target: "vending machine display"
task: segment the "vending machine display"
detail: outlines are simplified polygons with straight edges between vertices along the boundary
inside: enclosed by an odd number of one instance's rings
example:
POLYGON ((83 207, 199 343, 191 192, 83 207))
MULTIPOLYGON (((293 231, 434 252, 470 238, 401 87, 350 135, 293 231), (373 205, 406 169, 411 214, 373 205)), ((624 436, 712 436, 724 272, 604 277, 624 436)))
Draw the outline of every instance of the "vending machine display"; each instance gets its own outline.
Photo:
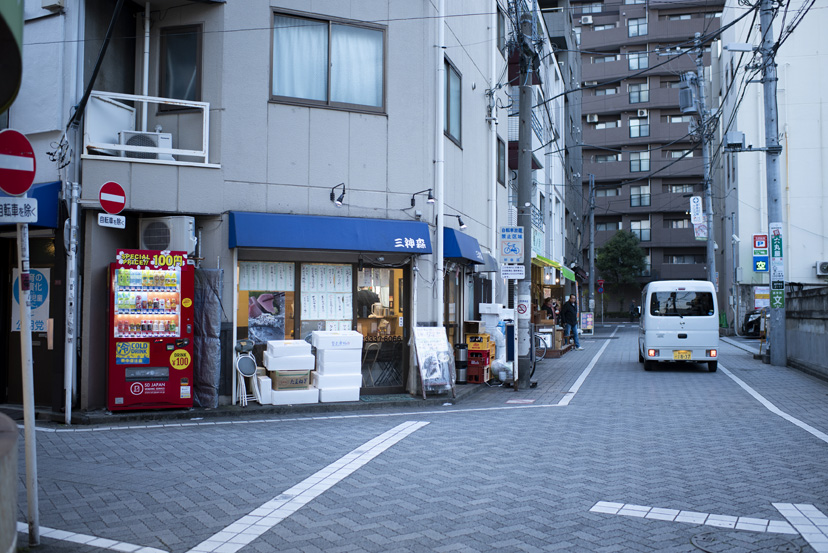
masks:
POLYGON ((187 263, 187 253, 137 250, 120 250, 115 263, 110 265, 109 284, 109 332, 108 409, 113 410, 168 408, 192 408, 193 362, 193 266, 187 263))

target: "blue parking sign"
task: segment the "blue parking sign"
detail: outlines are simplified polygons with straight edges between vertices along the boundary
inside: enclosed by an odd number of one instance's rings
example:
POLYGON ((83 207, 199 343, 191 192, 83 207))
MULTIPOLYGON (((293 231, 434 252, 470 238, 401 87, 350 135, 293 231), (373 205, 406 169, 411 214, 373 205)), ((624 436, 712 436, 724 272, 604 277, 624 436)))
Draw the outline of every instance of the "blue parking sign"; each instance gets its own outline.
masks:
POLYGON ((753 256, 753 268, 754 272, 769 272, 769 256, 753 256))

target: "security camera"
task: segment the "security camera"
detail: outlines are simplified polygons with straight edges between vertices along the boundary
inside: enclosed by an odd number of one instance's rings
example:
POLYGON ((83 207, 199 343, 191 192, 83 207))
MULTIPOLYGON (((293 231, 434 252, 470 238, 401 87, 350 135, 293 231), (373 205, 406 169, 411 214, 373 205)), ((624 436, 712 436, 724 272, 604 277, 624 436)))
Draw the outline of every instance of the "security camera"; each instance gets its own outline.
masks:
POLYGON ((737 243, 741 242, 740 241, 740 238, 735 234, 732 234, 732 240, 737 243))

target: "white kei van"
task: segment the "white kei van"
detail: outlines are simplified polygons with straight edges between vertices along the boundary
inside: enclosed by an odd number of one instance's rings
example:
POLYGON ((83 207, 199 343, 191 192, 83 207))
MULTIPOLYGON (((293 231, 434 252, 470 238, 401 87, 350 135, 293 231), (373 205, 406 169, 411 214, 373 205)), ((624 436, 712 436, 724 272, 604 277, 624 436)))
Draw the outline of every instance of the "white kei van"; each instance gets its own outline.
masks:
POLYGON ((639 362, 643 363, 645 370, 652 370, 657 362, 685 361, 707 363, 709 371, 713 372, 717 370, 719 342, 719 318, 715 288, 710 281, 673 280, 650 282, 643 290, 641 303, 642 309, 639 326, 639 362))

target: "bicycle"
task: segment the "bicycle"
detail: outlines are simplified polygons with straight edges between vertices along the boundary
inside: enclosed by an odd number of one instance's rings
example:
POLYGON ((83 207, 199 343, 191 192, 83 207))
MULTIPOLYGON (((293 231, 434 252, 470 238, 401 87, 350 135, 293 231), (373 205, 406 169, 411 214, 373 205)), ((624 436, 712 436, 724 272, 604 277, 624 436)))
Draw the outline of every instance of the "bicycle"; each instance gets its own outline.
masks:
POLYGON ((547 352, 548 347, 545 338, 544 334, 536 332, 534 334, 534 338, 535 356, 536 360, 540 360, 544 359, 547 352))

